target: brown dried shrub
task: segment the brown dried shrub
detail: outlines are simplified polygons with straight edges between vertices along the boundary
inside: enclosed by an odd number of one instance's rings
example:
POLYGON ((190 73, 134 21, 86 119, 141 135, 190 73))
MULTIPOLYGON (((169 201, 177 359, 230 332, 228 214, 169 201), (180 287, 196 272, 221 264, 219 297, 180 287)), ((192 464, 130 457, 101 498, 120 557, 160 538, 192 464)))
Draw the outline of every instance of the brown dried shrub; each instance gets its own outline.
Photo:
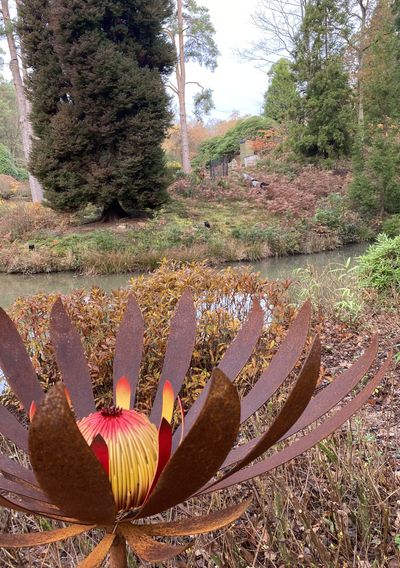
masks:
POLYGON ((67 223, 66 217, 59 214, 48 208, 38 204, 28 203, 20 202, 22 203, 12 203, 5 205, 0 208, 0 240, 4 239, 10 242, 29 238, 29 236, 39 231, 50 229, 62 229, 67 223))
MULTIPOLYGON (((148 410, 160 373, 167 340, 170 321, 177 301, 188 286, 193 290, 198 316, 197 340, 188 377, 187 384, 182 393, 183 405, 188 408, 204 385, 213 366, 218 362, 239 329, 248 312, 252 295, 259 295, 264 299, 266 312, 273 320, 266 328, 261 340, 261 347, 249 362, 243 375, 241 385, 244 390, 257 377, 272 355, 270 347, 274 347, 279 341, 293 313, 286 299, 286 292, 290 282, 274 282, 260 279, 248 271, 232 269, 220 271, 208 267, 202 263, 182 265, 164 262, 158 270, 149 276, 143 276, 133 279, 129 289, 116 290, 109 294, 95 287, 89 292, 80 290, 62 298, 65 305, 83 340, 92 376, 97 403, 107 403, 111 394, 112 364, 116 333, 130 292, 134 294, 143 312, 146 330, 144 354, 141 372, 139 406, 143 410, 148 410)), ((49 335, 49 312, 57 296, 40 294, 32 297, 17 300, 11 311, 11 316, 17 323, 18 329, 26 344, 40 379, 46 388, 57 380, 57 370, 49 335)))

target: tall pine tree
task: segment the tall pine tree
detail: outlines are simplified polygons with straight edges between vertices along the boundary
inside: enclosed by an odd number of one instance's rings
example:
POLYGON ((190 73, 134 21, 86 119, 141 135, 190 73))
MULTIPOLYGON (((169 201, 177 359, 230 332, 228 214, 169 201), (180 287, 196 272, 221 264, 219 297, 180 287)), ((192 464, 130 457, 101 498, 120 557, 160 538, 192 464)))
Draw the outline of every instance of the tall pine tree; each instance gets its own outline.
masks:
POLYGON ((299 119, 300 124, 296 132, 296 146, 301 153, 306 156, 335 157, 350 153, 352 133, 351 127, 353 111, 351 103, 351 91, 348 75, 344 68, 341 56, 343 52, 347 33, 347 18, 343 5, 335 0, 312 0, 307 5, 305 14, 297 40, 294 66, 301 95, 299 119))
POLYGON ((32 120, 36 136, 32 156, 32 169, 43 184, 48 202, 54 208, 62 210, 77 210, 89 203, 103 207, 105 217, 123 213, 123 208, 132 211, 158 206, 165 198, 166 179, 161 144, 170 121, 169 101, 164 89, 163 78, 172 68, 174 56, 172 48, 163 35, 162 25, 171 14, 170 0, 28 0, 23 0, 20 9, 20 31, 30 72, 28 88, 32 104, 32 120))

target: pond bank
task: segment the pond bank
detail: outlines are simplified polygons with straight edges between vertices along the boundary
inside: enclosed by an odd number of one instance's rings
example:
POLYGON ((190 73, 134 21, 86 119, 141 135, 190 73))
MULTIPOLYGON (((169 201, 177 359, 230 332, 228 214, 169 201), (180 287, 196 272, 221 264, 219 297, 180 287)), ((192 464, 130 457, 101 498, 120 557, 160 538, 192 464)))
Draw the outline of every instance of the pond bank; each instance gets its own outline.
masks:
MULTIPOLYGON (((88 276, 80 276, 70 272, 60 272, 49 274, 26 275, 18 274, 0 274, 0 307, 7 308, 19 297, 25 297, 41 292, 49 293, 54 292, 66 294, 77 288, 89 289, 94 286, 98 286, 107 291, 117 288, 128 286, 130 278, 135 277, 139 273, 134 273, 88 276)), ((323 268, 331 263, 344 263, 350 257, 355 258, 365 252, 366 244, 357 245, 350 245, 334 251, 327 251, 310 255, 300 255, 272 258, 262 261, 230 264, 230 266, 237 266, 250 267, 252 271, 260 272, 262 276, 272 279, 281 279, 292 277, 295 270, 310 265, 318 269, 323 268)))

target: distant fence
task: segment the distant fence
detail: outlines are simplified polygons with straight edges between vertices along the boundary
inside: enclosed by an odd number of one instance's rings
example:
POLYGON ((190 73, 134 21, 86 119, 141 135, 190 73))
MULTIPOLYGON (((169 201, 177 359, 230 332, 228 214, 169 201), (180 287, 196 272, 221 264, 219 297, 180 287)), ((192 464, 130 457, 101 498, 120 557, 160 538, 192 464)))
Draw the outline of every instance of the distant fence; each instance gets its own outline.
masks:
POLYGON ((222 158, 217 160, 211 160, 210 165, 210 176, 213 180, 214 179, 218 177, 224 177, 228 176, 229 166, 229 161, 227 157, 226 156, 222 158))

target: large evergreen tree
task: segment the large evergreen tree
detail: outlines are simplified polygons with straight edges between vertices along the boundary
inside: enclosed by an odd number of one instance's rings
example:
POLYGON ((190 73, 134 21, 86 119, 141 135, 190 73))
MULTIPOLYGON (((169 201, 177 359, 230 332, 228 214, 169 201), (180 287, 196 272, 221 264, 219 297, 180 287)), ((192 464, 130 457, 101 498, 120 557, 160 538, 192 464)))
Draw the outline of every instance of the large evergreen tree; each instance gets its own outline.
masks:
POLYGON ((32 157, 32 169, 44 185, 47 200, 53 208, 65 210, 76 210, 90 203, 103 207, 105 216, 118 211, 120 206, 132 211, 157 206, 164 200, 166 179, 161 144, 170 121, 169 102, 163 85, 163 76, 170 71, 173 63, 173 49, 163 36, 162 25, 171 14, 170 0, 29 0, 23 0, 20 10, 20 30, 30 73, 28 88, 32 104, 32 119, 36 136, 32 157))
POLYGON ((347 16, 341 3, 334 0, 312 0, 307 5, 305 14, 297 40, 294 64, 302 102, 299 117, 300 126, 296 131, 296 144, 301 153, 308 156, 334 157, 350 153, 352 130, 352 119, 351 90, 348 76, 343 64, 342 58, 347 32, 347 16))
POLYGON ((292 117, 298 102, 298 94, 296 86, 296 79, 292 69, 292 65, 286 58, 282 58, 272 66, 268 74, 271 77, 269 86, 264 96, 264 115, 268 118, 275 120, 279 123, 285 123, 292 117))

